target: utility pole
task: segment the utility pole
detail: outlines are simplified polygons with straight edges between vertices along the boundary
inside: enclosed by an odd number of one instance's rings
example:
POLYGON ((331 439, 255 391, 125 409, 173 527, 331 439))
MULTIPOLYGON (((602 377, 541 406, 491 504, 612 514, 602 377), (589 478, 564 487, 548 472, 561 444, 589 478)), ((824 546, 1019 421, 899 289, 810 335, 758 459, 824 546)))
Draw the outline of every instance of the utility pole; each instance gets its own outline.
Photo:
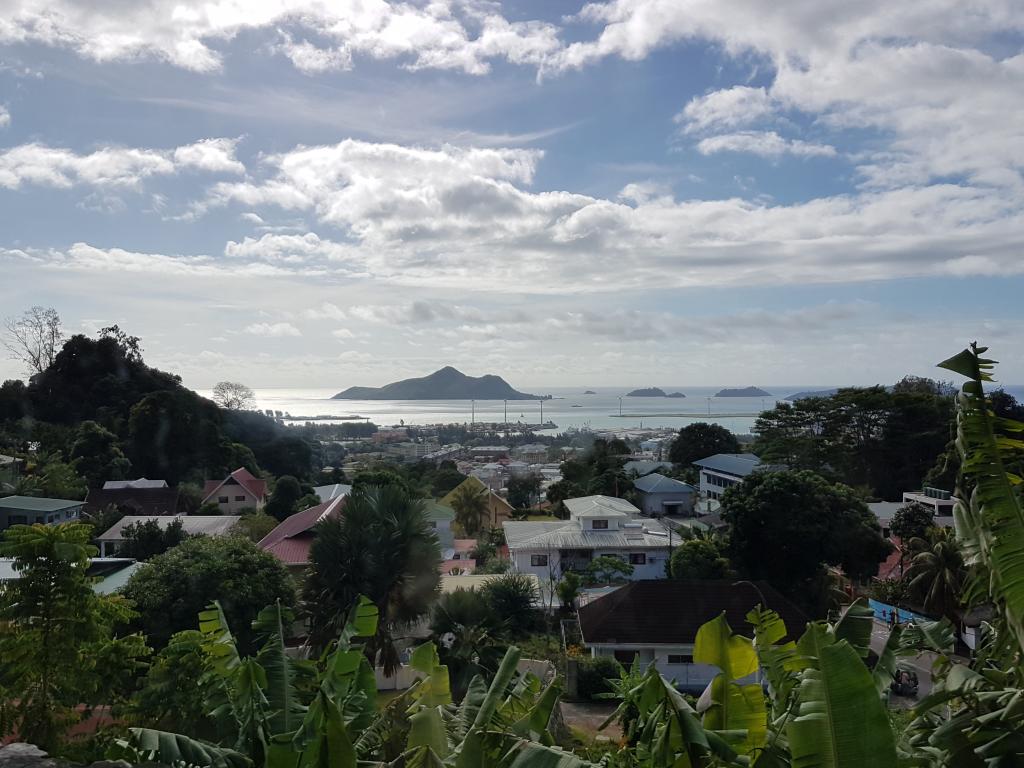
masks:
POLYGON ((540 425, 543 430, 544 421, 543 412, 543 400, 542 398, 539 402, 540 406, 540 425))
POLYGON ((622 414, 622 398, 621 395, 618 399, 619 403, 619 415, 621 418, 622 414))
POLYGON ((471 400, 471 425, 475 426, 475 400, 471 400))

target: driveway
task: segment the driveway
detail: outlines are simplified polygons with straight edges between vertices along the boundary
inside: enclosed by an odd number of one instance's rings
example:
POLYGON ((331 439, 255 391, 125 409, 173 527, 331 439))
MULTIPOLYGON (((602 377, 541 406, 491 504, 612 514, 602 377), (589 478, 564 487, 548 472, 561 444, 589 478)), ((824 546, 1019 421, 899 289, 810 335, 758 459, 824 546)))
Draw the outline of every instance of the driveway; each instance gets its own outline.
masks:
MULTIPOLYGON (((919 686, 917 698, 903 696, 891 695, 889 700, 890 708, 895 709, 909 709, 915 706, 917 700, 926 696, 931 692, 933 684, 931 670, 936 654, 929 652, 922 652, 916 656, 900 658, 900 663, 913 669, 917 673, 919 686)), ((890 629, 887 623, 875 620, 872 631, 871 648, 875 653, 880 654, 884 648, 890 629)))

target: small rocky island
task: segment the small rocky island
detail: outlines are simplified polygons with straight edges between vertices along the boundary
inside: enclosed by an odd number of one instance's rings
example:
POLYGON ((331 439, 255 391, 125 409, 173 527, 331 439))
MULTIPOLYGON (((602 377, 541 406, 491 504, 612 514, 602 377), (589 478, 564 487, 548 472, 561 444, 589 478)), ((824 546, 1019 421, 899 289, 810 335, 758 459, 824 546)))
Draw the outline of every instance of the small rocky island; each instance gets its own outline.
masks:
POLYGON ((348 400, 532 400, 550 399, 550 396, 542 396, 520 392, 514 389, 501 377, 494 375, 470 377, 449 365, 427 376, 403 380, 379 387, 352 386, 335 395, 331 399, 348 400))
POLYGON ((757 387, 751 386, 743 388, 728 388, 720 390, 714 397, 772 397, 771 393, 757 387))
POLYGON ((667 398, 685 398, 686 396, 684 393, 677 391, 666 395, 667 398))
POLYGON ((596 392, 592 390, 586 390, 582 393, 585 395, 592 395, 596 394, 596 392))
POLYGON ((656 387, 645 388, 637 389, 627 393, 626 397, 667 397, 666 393, 661 389, 656 387))

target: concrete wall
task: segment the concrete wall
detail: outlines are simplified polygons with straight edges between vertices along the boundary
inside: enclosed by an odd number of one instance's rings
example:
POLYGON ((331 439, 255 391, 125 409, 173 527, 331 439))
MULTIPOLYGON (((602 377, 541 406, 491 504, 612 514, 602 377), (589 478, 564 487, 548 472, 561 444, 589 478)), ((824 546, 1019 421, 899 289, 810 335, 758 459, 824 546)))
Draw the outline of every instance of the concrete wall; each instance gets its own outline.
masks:
MULTIPOLYGON (((514 570, 523 573, 530 573, 536 575, 543 585, 554 575, 555 580, 559 580, 563 571, 558 550, 517 550, 511 553, 514 570), (531 555, 548 555, 548 564, 541 566, 531 566, 531 555)), ((647 563, 643 565, 635 565, 631 580, 665 579, 665 565, 670 553, 668 546, 663 549, 646 549, 633 551, 646 554, 647 563)), ((594 549, 593 558, 608 555, 624 558, 628 563, 630 550, 620 549, 594 549)), ((586 561, 578 561, 582 566, 586 561)), ((565 569, 571 569, 568 564, 565 569)))
POLYGON ((693 645, 681 644, 677 646, 651 646, 647 647, 630 645, 616 646, 591 646, 591 655, 615 657, 615 652, 619 651, 630 656, 639 655, 641 666, 645 668, 653 661, 660 674, 672 681, 682 690, 695 693, 701 693, 718 672, 718 668, 712 665, 689 663, 669 664, 669 656, 680 655, 691 657, 693 650, 693 645))

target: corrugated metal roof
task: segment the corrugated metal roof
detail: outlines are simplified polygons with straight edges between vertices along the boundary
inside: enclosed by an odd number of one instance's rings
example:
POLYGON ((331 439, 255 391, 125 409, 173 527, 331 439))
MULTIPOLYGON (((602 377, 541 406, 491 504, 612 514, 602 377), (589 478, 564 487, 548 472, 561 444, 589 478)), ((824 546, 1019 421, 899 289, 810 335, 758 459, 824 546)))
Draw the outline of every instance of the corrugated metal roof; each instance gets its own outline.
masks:
POLYGON ((692 462, 696 466, 733 475, 739 477, 746 477, 757 469, 761 462, 758 456, 748 453, 739 454, 718 454, 692 462))
MULTIPOLYGON (((510 550, 525 549, 575 549, 628 548, 668 548, 670 544, 669 533, 659 522, 649 518, 640 518, 643 524, 642 528, 596 531, 583 529, 573 521, 546 522, 512 521, 503 523, 507 544, 510 550)), ((673 543, 678 543, 677 536, 673 543)))
POLYGON ((580 517, 600 516, 605 517, 630 517, 640 515, 640 510, 635 506, 626 500, 602 495, 595 495, 564 500, 563 504, 573 516, 580 517))
POLYGON ((26 510, 36 512, 52 512, 85 505, 84 501, 38 497, 18 496, 7 496, 0 499, 0 509, 26 510))
POLYGON ((347 484, 332 484, 328 485, 314 487, 314 492, 319 498, 321 502, 326 502, 341 496, 347 496, 351 494, 352 486, 347 484))
POLYGON ((224 535, 228 534, 240 518, 240 516, 219 515, 210 516, 159 515, 161 516, 126 516, 109 529, 95 538, 100 541, 119 541, 123 539, 122 531, 124 527, 133 523, 156 521, 163 530, 174 521, 181 521, 184 532, 191 535, 200 534, 214 536, 224 535))
POLYGON ((639 478, 633 482, 636 489, 646 493, 695 493, 694 487, 688 484, 675 479, 664 476, 658 473, 654 473, 639 478))
POLYGON ((646 475, 652 472, 663 469, 669 470, 673 468, 672 462, 651 460, 630 460, 625 463, 622 468, 627 474, 634 472, 640 476, 646 475))
POLYGON ((93 589, 96 594, 105 595, 113 594, 123 588, 131 577, 144 563, 134 562, 109 575, 93 585, 93 589))
POLYGON ((117 490, 130 488, 135 489, 146 489, 167 488, 169 484, 164 480, 152 480, 143 478, 132 480, 116 480, 106 481, 103 486, 103 490, 117 490))

